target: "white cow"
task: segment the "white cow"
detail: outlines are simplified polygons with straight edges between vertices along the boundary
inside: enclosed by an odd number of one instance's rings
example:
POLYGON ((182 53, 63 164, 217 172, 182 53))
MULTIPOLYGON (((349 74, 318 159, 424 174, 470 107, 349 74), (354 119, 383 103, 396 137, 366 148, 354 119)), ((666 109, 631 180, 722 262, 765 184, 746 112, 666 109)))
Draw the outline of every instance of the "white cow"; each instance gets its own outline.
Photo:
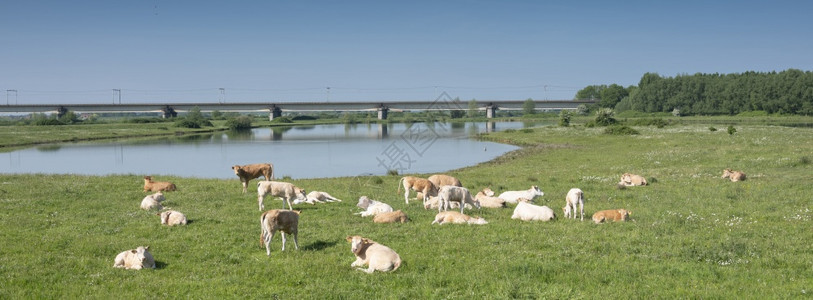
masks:
POLYGON ((179 225, 187 225, 187 219, 184 214, 174 210, 168 210, 160 213, 161 220, 161 224, 170 226, 179 225))
POLYGON ((508 203, 516 204, 519 198, 524 198, 533 201, 536 197, 540 197, 544 195, 544 194, 538 186, 532 186, 530 189, 521 191, 507 191, 502 193, 497 197, 504 200, 508 203))
POLYGON ((584 195, 583 191, 577 188, 572 188, 568 193, 566 197, 566 205, 563 209, 565 217, 569 218, 572 212, 573 219, 576 219, 576 210, 578 205, 580 210, 581 216, 581 221, 583 221, 584 215, 584 195))
POLYGON ((369 239, 358 236, 347 236, 346 240, 351 243, 351 250, 357 258, 351 265, 351 267, 359 267, 357 269, 370 274, 377 270, 383 272, 394 271, 401 265, 401 259, 399 255, 390 248, 369 239), (365 265, 369 266, 367 269, 361 268, 365 265))
POLYGON ((313 205, 317 203, 334 202, 339 202, 343 201, 334 197, 326 192, 316 191, 310 191, 307 195, 305 200, 297 199, 293 201, 293 204, 307 203, 313 205))
POLYGON ((259 181, 257 185, 258 187, 258 197, 259 209, 261 212, 264 208, 263 202, 265 195, 270 195, 273 197, 279 197, 283 199, 283 210, 285 207, 285 202, 287 202, 289 209, 292 209, 291 199, 295 199, 306 200, 306 190, 297 187, 291 183, 275 181, 259 181))
POLYGON ((546 206, 540 206, 531 204, 523 201, 518 203, 515 209, 511 218, 514 219, 519 219, 525 221, 549 221, 555 218, 554 211, 550 208, 546 206))
POLYGON ((373 216, 379 214, 379 213, 392 212, 393 208, 389 205, 385 203, 378 201, 370 199, 366 196, 360 196, 358 204, 357 202, 357 207, 366 210, 359 213, 362 217, 373 216))
POLYGON ((118 268, 133 269, 138 270, 144 268, 155 268, 155 262, 153 256, 148 252, 149 246, 141 246, 136 249, 133 249, 122 252, 115 257, 114 262, 114 267, 118 268))
POLYGON ((440 200, 440 204, 437 211, 447 210, 451 208, 451 202, 460 202, 461 214, 465 208, 464 204, 470 204, 475 207, 481 208, 479 201, 475 200, 467 189, 462 187, 452 186, 447 185, 441 188, 438 193, 438 197, 440 200))

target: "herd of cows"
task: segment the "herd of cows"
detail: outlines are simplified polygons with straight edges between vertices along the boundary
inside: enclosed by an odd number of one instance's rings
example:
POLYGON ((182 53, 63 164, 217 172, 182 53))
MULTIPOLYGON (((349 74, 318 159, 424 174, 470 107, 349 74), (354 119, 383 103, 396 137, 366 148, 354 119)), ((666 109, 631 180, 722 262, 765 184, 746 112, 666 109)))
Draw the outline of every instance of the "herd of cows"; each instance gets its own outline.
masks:
MULTIPOLYGON (((464 208, 494 208, 505 207, 508 202, 516 205, 511 218, 526 221, 549 221, 557 217, 552 208, 532 204, 534 199, 545 194, 536 185, 527 190, 504 192, 497 196, 490 188, 484 188, 474 196, 454 177, 437 173, 426 179, 407 175, 399 180, 398 193, 403 185, 405 202, 408 206, 411 191, 417 192, 416 199, 421 199, 425 209, 438 209, 438 213, 431 224, 488 224, 485 219, 464 214, 464 208), (460 208, 460 213, 449 209, 460 208)), ((282 235, 282 251, 285 250, 286 234, 293 235, 295 248, 298 249, 298 226, 300 210, 293 210, 292 204, 306 203, 310 204, 341 201, 325 192, 313 191, 307 194, 305 190, 287 182, 273 181, 273 165, 268 163, 232 166, 234 173, 240 178, 245 195, 249 181, 253 179, 264 177, 257 185, 259 210, 263 212, 265 196, 277 197, 283 199, 283 209, 268 210, 261 214, 261 241, 270 257, 270 243, 277 231, 282 235), (289 209, 285 209, 286 202, 289 209)), ((347 236, 356 260, 350 265, 368 273, 394 271, 401 265, 401 258, 396 252, 384 245, 360 236, 347 236)), ((402 210, 394 210, 389 204, 361 196, 356 206, 364 210, 356 214, 365 217, 372 216, 375 223, 407 222, 409 218, 402 210)), ((155 263, 147 245, 119 253, 114 260, 114 267, 130 269, 155 268, 155 263)), ((156 192, 142 199, 141 208, 150 211, 164 210, 160 203, 165 200, 163 191, 176 191, 176 186, 169 182, 154 181, 147 175, 144 179, 144 192, 156 192)), ((574 187, 567 193, 563 209, 564 217, 584 220, 584 191, 574 187)), ((597 224, 609 221, 626 221, 632 213, 625 209, 612 209, 595 212, 591 219, 597 224)), ((176 210, 167 210, 159 213, 162 225, 170 226, 187 224, 186 216, 176 210)), ((626 173, 621 176, 619 187, 648 185, 646 179, 639 175, 626 173)), ((733 182, 746 180, 743 172, 724 169, 722 178, 728 178, 733 182)))

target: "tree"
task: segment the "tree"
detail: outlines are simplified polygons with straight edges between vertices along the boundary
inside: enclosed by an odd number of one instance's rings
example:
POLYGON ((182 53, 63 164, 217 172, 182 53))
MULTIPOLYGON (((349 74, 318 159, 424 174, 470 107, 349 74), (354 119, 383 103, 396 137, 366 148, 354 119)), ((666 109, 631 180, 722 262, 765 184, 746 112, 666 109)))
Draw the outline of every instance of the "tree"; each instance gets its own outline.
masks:
POLYGON ((474 118, 478 116, 478 105, 476 100, 474 99, 472 99, 472 100, 468 102, 468 109, 467 114, 469 118, 474 118))
POLYGON ((535 104, 533 100, 534 99, 528 98, 523 104, 523 113, 526 115, 533 115, 535 112, 535 104))
POLYGON ((600 101, 598 103, 599 107, 612 108, 624 98, 628 96, 628 90, 621 86, 617 84, 612 84, 605 88, 601 89, 599 93, 599 97, 600 101))
POLYGON ((578 91, 575 96, 573 100, 593 100, 601 98, 600 91, 608 86, 604 85, 590 85, 578 91))

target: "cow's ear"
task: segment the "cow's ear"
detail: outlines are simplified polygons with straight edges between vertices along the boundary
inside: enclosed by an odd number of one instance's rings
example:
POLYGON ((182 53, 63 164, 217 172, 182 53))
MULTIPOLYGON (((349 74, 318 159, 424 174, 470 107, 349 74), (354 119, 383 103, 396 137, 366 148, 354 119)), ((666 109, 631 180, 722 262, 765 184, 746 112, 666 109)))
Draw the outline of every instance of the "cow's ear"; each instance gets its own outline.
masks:
POLYGON ((352 242, 352 237, 351 236, 347 236, 346 239, 346 241, 351 242, 352 242))
POLYGON ((130 253, 137 254, 137 250, 135 249, 133 249, 129 251, 132 252, 130 253))
POLYGON ((372 244, 372 241, 366 238, 362 238, 362 242, 365 244, 372 244))
POLYGON ((144 248, 146 250, 147 250, 151 247, 149 245, 144 248))

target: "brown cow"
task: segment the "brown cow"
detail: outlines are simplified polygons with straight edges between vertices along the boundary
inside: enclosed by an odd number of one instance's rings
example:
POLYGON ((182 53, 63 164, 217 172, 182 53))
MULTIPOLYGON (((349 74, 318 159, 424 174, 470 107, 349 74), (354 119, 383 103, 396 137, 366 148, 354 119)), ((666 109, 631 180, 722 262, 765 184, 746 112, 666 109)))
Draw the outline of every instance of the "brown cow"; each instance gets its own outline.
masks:
POLYGON ((176 185, 170 182, 163 182, 153 181, 151 176, 144 176, 144 192, 153 191, 151 192, 164 191, 177 191, 176 185))
POLYGON ((265 212, 261 216, 261 240, 265 246, 268 255, 270 256, 270 243, 277 231, 281 232, 282 238, 282 252, 285 248, 286 238, 285 234, 292 234, 294 237, 295 248, 298 249, 298 222, 301 211, 297 210, 270 210, 265 212))
POLYGON ((460 181, 456 178, 448 175, 442 174, 436 174, 426 178, 430 181, 437 187, 439 188, 443 186, 448 185, 460 187, 463 187, 460 181))
POLYGON ((615 209, 611 210, 604 210, 594 213, 592 217, 593 221, 597 224, 607 221, 625 221, 628 219, 632 212, 628 211, 624 209, 615 209))
POLYGON ((721 178, 730 178, 731 182, 735 182, 745 180, 746 178, 746 174, 740 171, 731 171, 733 170, 726 168, 728 169, 724 169, 723 174, 721 178))
POLYGON ((247 193, 247 187, 250 180, 263 176, 267 182, 268 181, 274 179, 273 174, 273 165, 269 163, 259 163, 257 164, 250 164, 241 166, 239 165, 234 165, 232 168, 237 176, 239 177, 242 183, 243 189, 243 194, 247 193))
POLYGON ((405 193, 404 195, 406 204, 408 204, 408 198, 410 190, 414 190, 423 194, 423 202, 426 202, 430 196, 437 196, 438 187, 434 185, 431 181, 422 178, 410 176, 405 176, 400 179, 398 188, 396 193, 400 193, 401 181, 405 189, 405 193))
POLYGON ((643 186, 647 185, 647 183, 646 179, 642 176, 634 174, 627 173, 623 173, 621 177, 621 182, 620 180, 619 185, 628 186, 643 186))
POLYGON ((292 209, 292 199, 298 199, 302 201, 306 200, 306 191, 290 183, 274 181, 261 181, 257 183, 258 189, 258 197, 259 209, 261 212, 264 208, 263 202, 265 195, 270 195, 274 197, 279 197, 283 199, 283 209, 285 208, 285 204, 287 201, 289 209, 292 209))

